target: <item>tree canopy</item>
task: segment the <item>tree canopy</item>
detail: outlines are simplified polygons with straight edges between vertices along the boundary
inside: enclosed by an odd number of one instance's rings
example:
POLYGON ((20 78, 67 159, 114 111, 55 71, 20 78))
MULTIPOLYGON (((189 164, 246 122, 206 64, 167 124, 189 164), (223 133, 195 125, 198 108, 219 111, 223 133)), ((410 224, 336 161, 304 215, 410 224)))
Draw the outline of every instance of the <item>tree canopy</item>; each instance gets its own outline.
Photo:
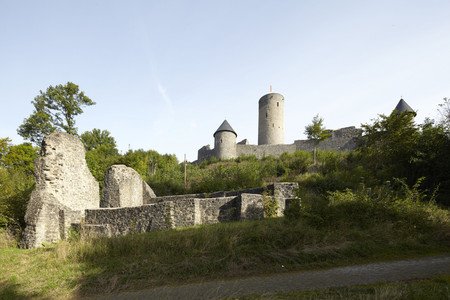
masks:
POLYGON ((105 130, 102 130, 94 128, 92 131, 87 131, 83 133, 80 137, 85 147, 86 151, 88 151, 100 148, 102 146, 104 146, 109 149, 116 149, 116 143, 115 138, 111 136, 109 131, 105 130))
POLYGON ((443 101, 443 103, 439 104, 440 109, 439 110, 439 111, 441 115, 441 123, 445 128, 448 131, 450 131, 450 98, 444 98, 443 101))
POLYGON ((306 133, 308 139, 313 141, 316 146, 321 142, 326 140, 327 138, 331 136, 331 131, 326 129, 323 124, 323 118, 319 117, 318 113, 313 119, 311 124, 307 125, 305 128, 305 135, 306 133))
POLYGON ((305 135, 306 133, 308 139, 313 141, 314 143, 314 164, 316 161, 316 149, 320 142, 324 141, 330 137, 332 133, 331 130, 328 130, 324 127, 323 122, 323 118, 319 117, 318 113, 313 119, 311 124, 310 124, 305 127, 305 135))
POLYGON ((80 91, 78 85, 69 82, 65 85, 49 86, 45 92, 40 91, 40 95, 36 96, 32 102, 34 109, 33 113, 29 117, 25 119, 22 125, 20 125, 17 131, 20 136, 38 145, 40 145, 45 136, 55 131, 64 131, 73 135, 77 135, 77 129, 75 126, 75 117, 83 112, 82 107, 96 104, 91 99, 84 95, 84 92, 80 91))

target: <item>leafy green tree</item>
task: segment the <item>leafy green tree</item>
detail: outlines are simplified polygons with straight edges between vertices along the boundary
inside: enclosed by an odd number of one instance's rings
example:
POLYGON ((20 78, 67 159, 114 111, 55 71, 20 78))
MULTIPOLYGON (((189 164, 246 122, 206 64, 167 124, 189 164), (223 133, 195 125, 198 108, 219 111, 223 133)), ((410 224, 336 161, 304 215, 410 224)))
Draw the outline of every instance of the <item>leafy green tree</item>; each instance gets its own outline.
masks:
POLYGON ((0 138, 0 160, 1 160, 3 156, 7 154, 11 145, 11 139, 7 138, 0 138))
POLYGON ((417 142, 420 135, 419 127, 415 124, 414 119, 415 114, 407 111, 400 114, 393 112, 390 116, 382 115, 371 124, 362 124, 363 132, 363 137, 358 147, 365 159, 365 163, 372 171, 376 175, 382 180, 388 180, 392 177, 397 177, 401 178, 406 177, 410 179, 413 172, 413 164, 418 155, 417 142))
POLYGON ((105 146, 106 148, 115 149, 116 149, 116 143, 115 138, 111 136, 109 131, 105 130, 102 130, 94 128, 92 131, 87 131, 82 134, 81 135, 81 141, 82 141, 84 145, 86 150, 88 151, 100 148, 101 146, 105 146))
POLYGON ((6 168, 10 168, 19 169, 23 170, 26 174, 32 175, 34 170, 34 160, 38 157, 39 153, 39 149, 37 147, 33 147, 31 143, 24 143, 19 145, 13 145, 9 146, 5 154, 1 156, 0 161, 0 165, 6 168))
POLYGON ((325 129, 324 125, 323 124, 323 118, 319 117, 318 113, 313 119, 311 124, 307 125, 305 128, 305 135, 306 133, 308 139, 313 141, 314 143, 314 164, 316 164, 316 153, 318 145, 330 137, 332 133, 330 130, 325 129))
POLYGON ((84 95, 84 92, 80 91, 78 85, 69 82, 65 85, 49 86, 45 92, 40 91, 40 95, 36 96, 32 102, 34 109, 33 113, 20 125, 17 131, 19 135, 37 145, 41 144, 43 138, 47 135, 57 130, 66 132, 70 134, 77 135, 77 130, 74 117, 84 112, 82 107, 96 104, 91 99, 84 95))
POLYGON ((101 188, 102 188, 107 169, 111 166, 115 164, 120 164, 120 156, 116 148, 111 148, 106 145, 102 145, 94 149, 90 150, 86 152, 86 161, 89 169, 94 177, 99 183, 101 188))
POLYGON ((26 206, 32 190, 34 186, 33 167, 33 160, 38 156, 38 150, 29 143, 25 143, 20 145, 13 145, 8 137, 0 139, 0 229, 7 227, 17 234, 23 229, 26 206))

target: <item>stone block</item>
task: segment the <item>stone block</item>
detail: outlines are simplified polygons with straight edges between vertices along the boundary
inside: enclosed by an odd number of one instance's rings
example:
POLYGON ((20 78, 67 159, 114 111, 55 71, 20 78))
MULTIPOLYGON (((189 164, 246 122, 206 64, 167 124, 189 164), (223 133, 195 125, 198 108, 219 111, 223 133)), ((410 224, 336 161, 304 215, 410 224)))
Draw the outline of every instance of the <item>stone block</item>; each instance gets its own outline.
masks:
POLYGON ((153 191, 134 169, 131 168, 124 165, 112 165, 107 171, 104 182, 101 202, 99 206, 103 208, 120 207, 129 207, 140 206, 145 204, 151 202, 151 199, 156 197, 153 191))
POLYGON ((256 194, 245 194, 245 193, 240 195, 240 221, 254 220, 258 220, 263 219, 264 215, 264 209, 263 196, 256 194))

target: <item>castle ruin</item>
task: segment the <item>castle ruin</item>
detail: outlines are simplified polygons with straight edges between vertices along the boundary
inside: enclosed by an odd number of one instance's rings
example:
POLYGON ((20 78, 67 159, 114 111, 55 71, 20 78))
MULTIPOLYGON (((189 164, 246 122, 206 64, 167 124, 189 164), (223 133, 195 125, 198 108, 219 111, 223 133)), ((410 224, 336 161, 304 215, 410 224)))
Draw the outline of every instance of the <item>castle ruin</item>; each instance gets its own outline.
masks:
POLYGON ((66 133, 54 132, 43 139, 40 157, 35 162, 35 172, 36 186, 28 203, 25 219, 26 225, 20 247, 29 248, 38 247, 65 239, 70 235, 71 228, 98 235, 114 236, 180 227, 263 218, 264 202, 269 200, 276 202, 278 216, 282 216, 287 200, 295 197, 295 191, 298 187, 298 183, 275 183, 266 187, 255 188, 236 191, 223 191, 210 194, 193 194, 157 197, 136 171, 124 165, 112 165, 106 173, 101 200, 99 196, 99 185, 90 172, 86 164, 84 146, 78 138, 66 133))
MULTIPOLYGON (((246 138, 240 142, 236 143, 237 134, 226 119, 213 134, 214 140, 214 149, 210 149, 209 145, 204 146, 198 150, 198 157, 196 163, 208 160, 213 157, 220 159, 230 159, 245 155, 254 155, 258 158, 271 155, 277 157, 286 152, 291 153, 299 150, 312 151, 315 146, 313 141, 307 140, 297 140, 292 144, 284 144, 284 96, 278 93, 269 93, 260 98, 258 103, 259 107, 258 128, 258 145, 251 145, 246 138)), ((353 150, 356 146, 356 139, 361 138, 362 130, 352 126, 331 131, 332 135, 325 141, 319 144, 318 149, 324 150, 343 151, 353 150)))

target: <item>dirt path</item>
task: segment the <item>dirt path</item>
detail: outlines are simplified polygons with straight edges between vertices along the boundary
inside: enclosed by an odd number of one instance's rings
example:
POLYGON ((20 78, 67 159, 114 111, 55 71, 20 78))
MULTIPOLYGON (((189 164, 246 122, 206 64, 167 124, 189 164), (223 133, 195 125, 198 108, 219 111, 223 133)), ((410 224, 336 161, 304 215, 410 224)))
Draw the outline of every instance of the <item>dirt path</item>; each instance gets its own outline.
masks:
POLYGON ((290 292, 319 289, 330 287, 348 286, 426 278, 441 275, 450 275, 450 254, 430 257, 406 260, 336 268, 318 271, 287 273, 261 277, 251 277, 242 279, 215 281, 176 286, 163 287, 115 295, 109 295, 94 299, 121 299, 125 300, 138 299, 217 299, 255 294, 267 294, 283 292, 290 292))

